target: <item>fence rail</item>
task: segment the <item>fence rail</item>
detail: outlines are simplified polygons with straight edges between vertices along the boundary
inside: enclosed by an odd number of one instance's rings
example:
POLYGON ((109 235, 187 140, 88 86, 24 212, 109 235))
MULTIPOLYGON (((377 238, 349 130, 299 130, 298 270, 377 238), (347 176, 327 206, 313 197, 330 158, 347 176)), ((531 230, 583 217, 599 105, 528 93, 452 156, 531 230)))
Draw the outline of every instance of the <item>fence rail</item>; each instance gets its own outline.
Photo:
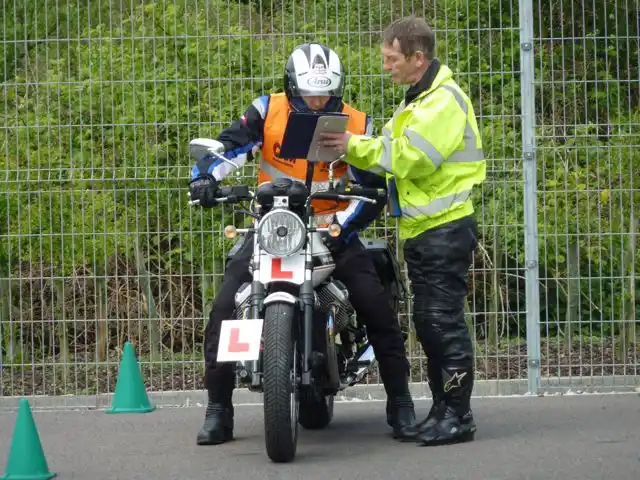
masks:
MULTIPOLYGON (((639 0, 458 0, 445 2, 400 0, 282 0, 151 0, 79 2, 64 0, 55 2, 3 2, 0 56, 0 396, 44 395, 55 397, 61 405, 82 397, 89 403, 114 390, 122 344, 129 339, 135 344, 149 390, 170 402, 169 392, 202 390, 204 325, 224 267, 224 257, 231 244, 222 236, 223 225, 244 220, 228 208, 204 212, 187 206, 186 185, 191 165, 186 146, 194 136, 212 136, 241 115, 256 96, 280 89, 284 62, 294 45, 311 39, 326 42, 341 55, 349 74, 345 100, 373 116, 378 131, 404 95, 381 70, 379 34, 392 19, 412 13, 426 17, 436 29, 438 57, 449 66, 474 103, 488 161, 488 179, 475 195, 481 237, 470 278, 467 317, 476 339, 477 393, 537 393, 570 389, 625 390, 640 384, 639 354, 640 188, 638 177, 640 137, 639 0)), ((424 356, 412 332, 407 343, 414 383, 425 384, 424 356)), ((389 240, 400 254, 393 221, 385 215, 365 235, 389 240)), ((398 316, 410 328, 411 306, 408 300, 398 316)), ((254 163, 238 173, 246 179, 256 178, 254 163)))

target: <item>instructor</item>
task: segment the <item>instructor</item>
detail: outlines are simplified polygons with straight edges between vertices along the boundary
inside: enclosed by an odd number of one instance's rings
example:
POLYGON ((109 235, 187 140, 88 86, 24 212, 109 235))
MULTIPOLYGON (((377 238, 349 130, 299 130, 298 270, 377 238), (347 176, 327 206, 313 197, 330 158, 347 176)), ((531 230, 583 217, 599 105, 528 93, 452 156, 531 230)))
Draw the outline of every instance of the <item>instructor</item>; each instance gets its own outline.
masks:
POLYGON ((399 217, 399 237, 405 241, 404 253, 414 297, 414 322, 418 338, 428 358, 427 374, 434 401, 429 415, 412 430, 413 438, 425 445, 456 443, 473 439, 476 428, 470 405, 474 378, 472 341, 464 316, 464 304, 468 291, 468 275, 477 241, 477 229, 471 197, 472 189, 486 178, 486 168, 479 131, 471 101, 452 78, 452 71, 435 58, 435 39, 432 29, 424 20, 411 16, 393 22, 384 32, 381 47, 385 70, 396 84, 410 85, 405 97, 378 138, 351 134, 327 134, 323 139, 324 145, 346 155, 343 161, 358 168, 377 173, 386 178, 390 200, 390 215, 399 217))

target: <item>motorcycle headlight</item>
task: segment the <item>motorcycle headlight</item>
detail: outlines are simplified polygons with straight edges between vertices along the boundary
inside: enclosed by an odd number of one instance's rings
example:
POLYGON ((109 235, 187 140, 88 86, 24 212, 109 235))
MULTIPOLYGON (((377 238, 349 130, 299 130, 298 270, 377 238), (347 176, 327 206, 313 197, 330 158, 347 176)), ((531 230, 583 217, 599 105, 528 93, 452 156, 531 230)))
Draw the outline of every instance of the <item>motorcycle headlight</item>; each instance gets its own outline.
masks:
POLYGON ((299 251, 305 243, 306 228, 302 220, 295 214, 287 210, 274 210, 264 215, 257 228, 258 242, 260 246, 264 251, 273 256, 284 257, 292 255, 299 251))

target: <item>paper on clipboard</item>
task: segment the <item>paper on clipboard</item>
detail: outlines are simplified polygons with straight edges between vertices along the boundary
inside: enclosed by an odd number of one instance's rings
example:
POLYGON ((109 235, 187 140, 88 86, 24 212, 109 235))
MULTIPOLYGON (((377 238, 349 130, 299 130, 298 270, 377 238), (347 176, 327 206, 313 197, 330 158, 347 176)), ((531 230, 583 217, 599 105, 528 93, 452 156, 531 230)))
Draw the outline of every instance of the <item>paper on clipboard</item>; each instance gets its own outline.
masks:
POLYGON ((319 143, 322 135, 326 133, 346 133, 349 116, 321 116, 318 120, 310 145, 307 160, 312 163, 319 162, 332 162, 338 159, 342 154, 332 149, 328 149, 324 147, 319 143))

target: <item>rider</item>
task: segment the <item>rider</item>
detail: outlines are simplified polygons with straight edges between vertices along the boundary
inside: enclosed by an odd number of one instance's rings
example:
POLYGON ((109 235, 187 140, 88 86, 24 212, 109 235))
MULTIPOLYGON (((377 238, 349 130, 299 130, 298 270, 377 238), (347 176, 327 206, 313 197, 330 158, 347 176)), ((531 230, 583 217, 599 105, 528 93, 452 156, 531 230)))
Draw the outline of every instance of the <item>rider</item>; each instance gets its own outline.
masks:
MULTIPOLYGON (((308 176, 312 175, 311 191, 328 186, 328 170, 324 164, 314 164, 303 159, 285 160, 278 157, 288 117, 290 111, 342 112, 349 115, 348 130, 360 134, 371 134, 372 122, 369 116, 342 102, 344 86, 344 70, 338 54, 318 42, 297 46, 288 59, 284 74, 284 93, 268 94, 255 99, 240 119, 235 121, 219 135, 220 153, 240 167, 260 152, 258 183, 285 177, 305 182, 308 176)), ((403 337, 389 298, 377 276, 374 265, 357 235, 377 217, 384 205, 372 205, 361 201, 335 202, 314 200, 313 205, 317 217, 316 224, 324 225, 336 219, 342 228, 338 239, 324 238, 333 255, 336 265, 334 277, 344 283, 350 294, 350 299, 359 317, 364 319, 369 339, 374 349, 387 396, 387 421, 393 428, 395 438, 402 438, 407 427, 415 422, 414 406, 408 387, 409 365, 405 352, 403 337)), ((232 394, 235 382, 233 363, 220 363, 216 361, 221 322, 234 314, 234 295, 243 283, 252 280, 248 268, 253 245, 247 238, 236 254, 227 264, 224 278, 214 302, 205 332, 205 386, 209 394, 204 424, 196 437, 199 445, 223 443, 233 438, 233 415, 232 394)), ((215 158, 198 161, 193 167, 190 194, 192 200, 199 200, 201 206, 213 207, 219 182, 236 168, 232 165, 215 158)), ((346 175, 360 184, 374 186, 370 181, 379 177, 341 163, 333 170, 336 182, 346 175)))

